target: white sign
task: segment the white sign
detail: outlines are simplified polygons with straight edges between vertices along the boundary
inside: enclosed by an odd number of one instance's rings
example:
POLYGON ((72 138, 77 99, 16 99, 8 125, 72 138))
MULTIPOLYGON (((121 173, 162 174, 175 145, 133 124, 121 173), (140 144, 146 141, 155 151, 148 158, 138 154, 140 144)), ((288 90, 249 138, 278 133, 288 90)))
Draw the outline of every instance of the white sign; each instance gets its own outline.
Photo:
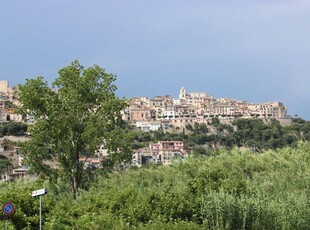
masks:
POLYGON ((40 190, 33 191, 32 194, 33 197, 38 196, 39 196, 43 195, 47 193, 47 190, 45 189, 38 189, 40 190))

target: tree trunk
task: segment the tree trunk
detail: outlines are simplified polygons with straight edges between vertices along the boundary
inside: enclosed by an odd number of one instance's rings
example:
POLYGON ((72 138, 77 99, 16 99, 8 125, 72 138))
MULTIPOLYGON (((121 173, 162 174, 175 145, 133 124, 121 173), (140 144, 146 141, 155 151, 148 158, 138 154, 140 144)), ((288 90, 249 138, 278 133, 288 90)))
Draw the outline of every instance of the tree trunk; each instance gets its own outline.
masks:
POLYGON ((80 176, 79 167, 79 153, 76 153, 75 155, 74 164, 72 172, 71 181, 71 189, 73 198, 76 199, 77 191, 78 193, 79 183, 79 174, 80 176))
POLYGON ((77 179, 75 175, 74 174, 72 178, 71 181, 72 179, 71 184, 71 189, 73 198, 76 199, 77 189, 78 191, 78 186, 77 179))

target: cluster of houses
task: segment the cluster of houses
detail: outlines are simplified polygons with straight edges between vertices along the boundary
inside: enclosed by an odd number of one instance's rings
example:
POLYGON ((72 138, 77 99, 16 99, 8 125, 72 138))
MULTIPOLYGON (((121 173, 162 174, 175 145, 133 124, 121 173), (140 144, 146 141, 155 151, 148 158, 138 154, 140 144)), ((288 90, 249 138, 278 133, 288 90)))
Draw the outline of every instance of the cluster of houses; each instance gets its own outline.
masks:
MULTIPOLYGON (((23 165, 22 160, 23 162, 23 158, 19 153, 19 147, 15 146, 10 146, 10 148, 5 149, 4 146, 4 140, 7 138, 0 138, 0 153, 1 157, 0 161, 5 161, 9 160, 11 164, 6 167, 5 169, 1 168, 0 173, 0 180, 3 182, 9 181, 24 177, 24 176, 28 175, 28 169, 27 167, 23 165)), ((3 163, 2 166, 3 168, 3 163)))
POLYGON ((185 88, 181 87, 178 98, 173 98, 169 95, 161 96, 157 96, 153 98, 142 97, 132 98, 130 101, 129 107, 124 111, 123 119, 133 124, 138 128, 145 131, 150 131, 171 126, 179 127, 183 127, 188 123, 208 123, 212 118, 216 117, 222 120, 230 120, 238 118, 278 119, 283 120, 288 119, 287 114, 287 108, 283 103, 279 102, 253 103, 249 103, 243 100, 238 100, 226 98, 215 98, 203 92, 187 92, 185 88))
MULTIPOLYGON (((204 123, 208 124, 212 118, 218 118, 223 123, 228 123, 237 118, 273 119, 278 119, 283 124, 290 124, 291 120, 287 115, 287 107, 280 102, 255 103, 248 103, 247 101, 224 98, 214 98, 203 92, 187 92, 185 88, 181 87, 178 98, 173 98, 169 95, 161 96, 157 96, 153 98, 142 97, 132 98, 128 107, 123 114, 123 119, 143 131, 156 131, 161 129, 165 130, 171 127, 179 128, 184 128, 186 124, 200 123, 204 123)), ((187 155, 183 147, 183 142, 179 141, 161 141, 157 143, 150 143, 148 147, 139 149, 133 150, 132 165, 140 167, 144 164, 157 164, 166 165, 177 159, 184 159, 187 155)))
POLYGON ((25 117, 20 114, 16 113, 16 109, 19 105, 20 103, 17 97, 16 96, 16 91, 18 91, 18 86, 9 87, 9 82, 6 80, 2 80, 4 81, 0 81, 0 123, 11 121, 21 122, 25 122, 29 124, 34 123, 34 119, 32 116, 28 115, 25 117))
POLYGON ((182 141, 160 141, 157 143, 150 143, 148 147, 134 150, 133 152, 132 159, 132 166, 135 166, 140 167, 145 164, 165 165, 169 165, 175 160, 181 160, 187 157, 187 153, 184 149, 184 145, 182 141))
MULTIPOLYGON (((273 119, 287 119, 287 108, 282 102, 248 103, 248 101, 225 98, 215 98, 206 94, 205 92, 187 92, 185 88, 181 87, 178 98, 174 98, 168 95, 162 96, 156 96, 152 98, 144 97, 133 98, 129 100, 129 107, 123 111, 123 119, 134 124, 141 129, 146 131, 157 130, 164 125, 168 126, 172 124, 175 126, 183 126, 187 123, 202 122, 206 122, 214 117, 221 119, 250 118, 273 119)), ((28 123, 34 123, 33 118, 29 117, 23 117, 19 114, 14 113, 19 103, 18 99, 14 96, 14 91, 18 90, 18 86, 13 87, 9 87, 9 81, 0 81, 0 122, 11 120, 20 122, 25 121, 28 123), (6 104, 7 101, 11 103, 6 104)))
MULTIPOLYGON (((255 103, 249 103, 245 101, 226 98, 215 98, 206 94, 205 92, 187 92, 185 88, 181 87, 178 98, 174 98, 168 95, 151 98, 145 97, 139 97, 130 99, 128 108, 123 111, 123 119, 144 131, 154 131, 171 127, 184 128, 186 124, 197 123, 208 123, 211 119, 215 117, 225 123, 237 118, 277 119, 281 121, 292 120, 287 117, 287 107, 280 102, 255 103)), ((181 141, 161 141, 157 143, 150 143, 147 148, 133 150, 132 161, 132 166, 140 167, 144 164, 158 164, 167 165, 176 159, 184 159, 187 155, 185 150, 181 141)), ((14 121, 19 122, 34 123, 33 117, 23 117, 19 114, 15 113, 16 107, 20 104, 14 93, 19 87, 9 87, 9 81, 0 81, 0 122, 14 121)), ((101 166, 99 158, 81 158, 79 161, 84 162, 85 167, 97 168, 101 166)), ((26 169, 21 171, 16 174, 22 176, 26 174, 26 169)), ((105 150, 99 148, 99 152, 105 150)), ((101 157, 105 154, 100 153, 101 157)))
POLYGON ((16 109, 19 105, 20 103, 15 94, 18 90, 18 86, 9 87, 9 82, 5 80, 6 81, 0 81, 0 123, 11 121, 20 122, 25 122, 29 124, 34 123, 34 119, 32 116, 28 115, 25 117, 20 114, 16 113, 16 109))

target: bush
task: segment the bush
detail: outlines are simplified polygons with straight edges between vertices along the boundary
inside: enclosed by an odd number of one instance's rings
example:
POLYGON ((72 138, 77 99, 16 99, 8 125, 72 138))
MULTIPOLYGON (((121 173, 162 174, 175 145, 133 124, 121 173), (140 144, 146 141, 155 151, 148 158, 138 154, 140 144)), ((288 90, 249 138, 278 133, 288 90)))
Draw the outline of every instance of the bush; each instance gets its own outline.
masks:
POLYGON ((43 199, 44 228, 49 229, 310 229, 310 195, 309 191, 310 169, 310 143, 299 143, 296 149, 290 148, 274 151, 268 151, 260 154, 234 149, 230 152, 224 151, 215 156, 190 158, 183 162, 176 162, 171 166, 164 167, 144 168, 129 170, 123 173, 111 173, 99 178, 97 183, 93 183, 89 190, 80 190, 76 200, 62 189, 68 185, 40 181, 32 182, 19 182, 0 187, 1 193, 1 201, 12 201, 18 209, 12 217, 12 222, 16 229, 34 229, 38 227, 38 200, 30 196, 31 191, 43 186, 50 191, 43 199))

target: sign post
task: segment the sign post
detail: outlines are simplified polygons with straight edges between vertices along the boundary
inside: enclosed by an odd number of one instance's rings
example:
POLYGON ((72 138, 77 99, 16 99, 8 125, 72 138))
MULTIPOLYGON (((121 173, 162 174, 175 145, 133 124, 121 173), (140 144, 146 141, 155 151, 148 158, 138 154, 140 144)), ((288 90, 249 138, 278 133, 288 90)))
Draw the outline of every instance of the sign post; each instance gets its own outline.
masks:
MULTIPOLYGON (((7 202, 2 205, 2 210, 3 214, 8 216, 12 214, 14 212, 15 208, 12 202, 7 202)), ((7 229, 8 220, 6 220, 5 229, 7 229)))
POLYGON ((32 197, 40 196, 39 197, 39 208, 40 224, 40 230, 42 229, 42 201, 41 196, 46 194, 47 192, 47 190, 45 189, 38 189, 40 190, 36 190, 32 192, 32 197))

